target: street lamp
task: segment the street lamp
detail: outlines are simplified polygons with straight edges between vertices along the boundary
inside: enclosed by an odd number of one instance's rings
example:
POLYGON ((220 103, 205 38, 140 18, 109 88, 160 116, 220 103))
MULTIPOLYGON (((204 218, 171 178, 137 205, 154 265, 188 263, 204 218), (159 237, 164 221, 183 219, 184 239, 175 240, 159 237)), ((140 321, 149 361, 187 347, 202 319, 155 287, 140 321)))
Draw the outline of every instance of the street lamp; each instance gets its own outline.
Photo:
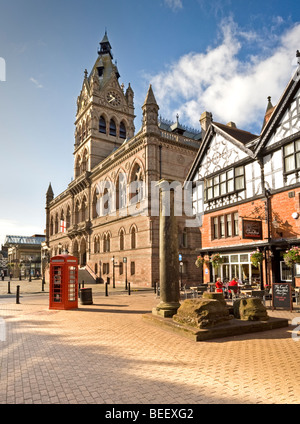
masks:
POLYGON ((44 291, 45 279, 46 264, 48 263, 49 253, 49 249, 46 242, 43 242, 42 245, 42 258, 41 256, 42 261, 41 266, 42 264, 42 291, 44 291))
POLYGON ((180 280, 181 290, 182 288, 182 278, 183 266, 183 262, 180 262, 180 280))
POLYGON ((29 257, 29 282, 33 281, 31 279, 31 267, 32 257, 29 257))
POLYGON ((126 292, 128 288, 127 285, 128 287, 127 278, 127 257, 123 257, 123 263, 125 263, 125 288, 126 292))
POLYGON ((119 265, 115 265, 115 257, 113 256, 111 260, 112 261, 113 273, 113 288, 115 288, 115 268, 118 267, 119 267, 119 265))

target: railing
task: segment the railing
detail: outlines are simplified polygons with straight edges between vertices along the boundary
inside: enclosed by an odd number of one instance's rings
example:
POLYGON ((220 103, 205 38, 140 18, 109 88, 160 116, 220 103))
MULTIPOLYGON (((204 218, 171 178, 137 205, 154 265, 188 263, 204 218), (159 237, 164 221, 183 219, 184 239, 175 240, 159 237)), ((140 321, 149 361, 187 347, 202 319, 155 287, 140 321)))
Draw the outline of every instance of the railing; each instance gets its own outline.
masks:
POLYGON ((97 275, 87 263, 85 266, 86 271, 91 275, 94 280, 95 280, 99 277, 97 275))

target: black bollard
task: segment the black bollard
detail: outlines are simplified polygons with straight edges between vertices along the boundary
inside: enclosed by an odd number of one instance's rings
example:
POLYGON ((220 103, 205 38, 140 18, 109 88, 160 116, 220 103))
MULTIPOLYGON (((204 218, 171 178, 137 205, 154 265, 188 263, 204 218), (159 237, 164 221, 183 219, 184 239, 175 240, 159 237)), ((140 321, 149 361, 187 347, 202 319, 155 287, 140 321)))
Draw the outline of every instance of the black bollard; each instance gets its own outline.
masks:
POLYGON ((11 294, 10 289, 10 279, 8 282, 8 294, 11 294))
POLYGON ((16 304, 20 304, 19 297, 20 299, 20 287, 21 286, 17 285, 16 298, 16 304))
POLYGON ((80 297, 81 283, 78 283, 78 298, 80 298, 80 297))
POLYGON ((45 282, 43 278, 42 280, 42 291, 44 291, 44 286, 45 282))
POLYGON ((105 285, 105 296, 108 296, 108 282, 106 282, 105 285))
POLYGON ((156 295, 157 288, 157 284, 158 283, 154 282, 154 292, 156 295))
POLYGON ((130 282, 128 282, 128 295, 131 295, 130 286, 130 282))

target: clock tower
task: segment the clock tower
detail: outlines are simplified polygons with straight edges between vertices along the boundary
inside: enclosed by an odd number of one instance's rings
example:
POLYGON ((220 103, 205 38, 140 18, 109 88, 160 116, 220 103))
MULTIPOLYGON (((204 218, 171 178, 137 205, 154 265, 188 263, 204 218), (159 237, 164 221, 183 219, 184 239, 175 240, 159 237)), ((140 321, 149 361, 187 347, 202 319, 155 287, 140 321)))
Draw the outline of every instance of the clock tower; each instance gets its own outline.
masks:
POLYGON ((109 40, 106 31, 98 51, 98 57, 90 73, 85 69, 82 88, 77 100, 77 111, 75 124, 74 167, 75 179, 87 171, 91 172, 93 168, 120 146, 125 140, 134 136, 134 107, 133 100, 134 94, 130 84, 124 93, 124 85, 119 84, 120 75, 116 63, 113 63, 113 57, 109 40))

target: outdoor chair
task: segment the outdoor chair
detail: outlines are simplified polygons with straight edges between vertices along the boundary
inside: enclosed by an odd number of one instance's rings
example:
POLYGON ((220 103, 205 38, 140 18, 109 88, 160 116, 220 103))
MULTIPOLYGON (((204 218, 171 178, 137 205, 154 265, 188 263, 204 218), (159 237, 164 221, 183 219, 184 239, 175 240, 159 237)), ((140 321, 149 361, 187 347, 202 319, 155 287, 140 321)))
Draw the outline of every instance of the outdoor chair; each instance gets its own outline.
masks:
POLYGON ((255 297, 260 298, 263 302, 264 306, 266 304, 266 300, 271 300, 269 293, 267 290, 253 290, 252 292, 252 296, 255 297))
POLYGON ((232 302, 235 302, 233 301, 239 298, 238 292, 238 288, 233 286, 228 286, 228 291, 231 295, 232 302))

